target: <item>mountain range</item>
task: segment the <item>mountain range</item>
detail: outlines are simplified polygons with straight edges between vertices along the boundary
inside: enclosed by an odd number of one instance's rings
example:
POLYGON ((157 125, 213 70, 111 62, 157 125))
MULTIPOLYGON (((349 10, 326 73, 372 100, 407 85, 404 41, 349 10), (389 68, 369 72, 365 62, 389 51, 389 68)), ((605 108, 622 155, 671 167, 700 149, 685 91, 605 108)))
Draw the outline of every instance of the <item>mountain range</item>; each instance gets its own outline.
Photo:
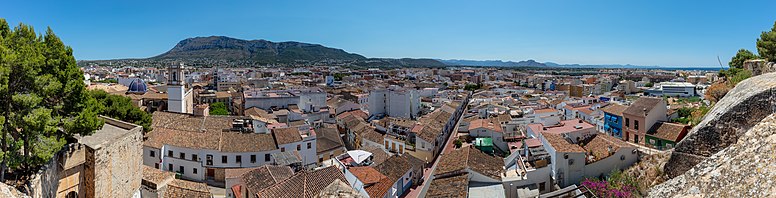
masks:
MULTIPOLYGON (((355 53, 351 53, 341 49, 333 48, 322 45, 290 41, 286 42, 274 42, 266 40, 245 40, 222 36, 188 38, 180 41, 173 48, 166 52, 150 58, 134 59, 104 60, 108 61, 118 61, 123 60, 160 62, 171 61, 181 61, 203 63, 231 63, 251 65, 287 65, 317 63, 336 63, 372 67, 434 67, 457 66, 488 67, 550 67, 573 68, 661 68, 657 66, 617 65, 619 64, 603 65, 559 64, 551 62, 538 62, 534 60, 514 61, 490 60, 474 60, 415 58, 369 58, 355 53)), ((105 62, 103 61, 83 61, 87 62, 105 62)))

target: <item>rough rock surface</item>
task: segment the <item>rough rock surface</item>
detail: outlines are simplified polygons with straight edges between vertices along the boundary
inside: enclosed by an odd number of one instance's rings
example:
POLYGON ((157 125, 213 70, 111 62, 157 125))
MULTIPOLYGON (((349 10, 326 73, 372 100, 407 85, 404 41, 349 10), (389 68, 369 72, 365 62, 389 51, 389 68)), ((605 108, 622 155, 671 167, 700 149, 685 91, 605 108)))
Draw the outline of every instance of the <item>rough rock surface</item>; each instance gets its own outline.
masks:
POLYGON ((682 174, 705 159, 735 143, 738 138, 768 115, 776 112, 776 73, 767 73, 742 81, 714 106, 699 124, 691 130, 686 138, 677 144, 668 162, 665 166, 666 175, 672 178, 682 174))
POLYGON ((15 188, 4 183, 0 183, 0 197, 7 198, 28 198, 30 197, 20 192, 15 188))
POLYGON ((736 143, 703 161, 685 173, 651 189, 648 197, 771 197, 776 194, 776 137, 776 114, 772 114, 764 119, 751 129, 746 132, 738 139, 736 143))
POLYGON ((766 62, 765 60, 759 59, 755 59, 757 60, 748 60, 744 62, 744 68, 747 70, 751 71, 753 76, 755 76, 760 75, 765 73, 776 72, 776 63, 772 62, 766 62))

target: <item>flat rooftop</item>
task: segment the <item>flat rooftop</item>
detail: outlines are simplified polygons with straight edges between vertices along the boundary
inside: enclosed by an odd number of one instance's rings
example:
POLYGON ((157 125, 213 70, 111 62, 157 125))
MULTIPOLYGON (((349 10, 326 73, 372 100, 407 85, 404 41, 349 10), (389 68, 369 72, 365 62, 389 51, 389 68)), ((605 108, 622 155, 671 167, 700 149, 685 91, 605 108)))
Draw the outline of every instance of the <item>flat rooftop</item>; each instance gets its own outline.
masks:
POLYGON ((124 122, 109 118, 102 117, 105 121, 105 122, 101 129, 97 130, 94 134, 87 136, 82 137, 77 135, 75 138, 77 139, 79 143, 86 145, 94 149, 100 148, 103 144, 111 142, 128 134, 143 131, 133 131, 133 129, 140 126, 129 123, 124 122))
POLYGON ((546 126, 542 124, 529 124, 528 127, 535 132, 548 133, 560 134, 591 129, 596 127, 592 125, 579 119, 573 119, 569 120, 560 121, 558 125, 546 126))

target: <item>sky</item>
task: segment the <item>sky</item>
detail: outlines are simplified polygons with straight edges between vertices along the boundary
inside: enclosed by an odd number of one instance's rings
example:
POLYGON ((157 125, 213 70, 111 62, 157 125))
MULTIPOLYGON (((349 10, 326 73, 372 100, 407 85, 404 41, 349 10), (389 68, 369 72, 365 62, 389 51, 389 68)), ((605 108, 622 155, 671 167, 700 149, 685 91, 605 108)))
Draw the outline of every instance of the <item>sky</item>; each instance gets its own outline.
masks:
POLYGON ((135 0, 131 1, 26 1, 4 2, 0 9, 0 18, 4 18, 13 26, 22 23, 33 25, 41 34, 49 26, 68 45, 73 48, 76 59, 91 60, 150 57, 166 52, 179 41, 191 37, 219 35, 251 40, 292 41, 315 43, 342 49, 368 57, 391 58, 423 58, 520 61, 529 59, 566 64, 629 64, 649 66, 719 66, 717 55, 725 66, 738 49, 745 48, 756 53, 755 43, 761 32, 772 28, 776 19, 776 0, 753 1, 678 1, 674 0, 626 1, 617 0, 565 1, 546 0, 518 1, 409 0, 387 1, 350 0, 322 1, 151 1, 135 0))

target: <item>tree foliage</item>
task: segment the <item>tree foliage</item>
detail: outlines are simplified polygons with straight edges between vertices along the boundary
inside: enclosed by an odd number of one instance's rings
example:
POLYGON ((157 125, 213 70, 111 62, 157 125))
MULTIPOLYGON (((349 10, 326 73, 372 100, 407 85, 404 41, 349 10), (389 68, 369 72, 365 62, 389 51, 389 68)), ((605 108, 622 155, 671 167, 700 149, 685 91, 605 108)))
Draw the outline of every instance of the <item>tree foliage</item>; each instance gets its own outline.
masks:
POLYGON ((760 57, 767 59, 769 61, 776 61, 776 21, 771 30, 766 32, 762 32, 756 43, 757 49, 760 57))
POLYGON ((470 91, 474 91, 480 89, 482 85, 480 84, 466 84, 464 88, 464 90, 470 91))
POLYGON ((152 116, 148 113, 133 105, 131 99, 128 97, 110 94, 102 90, 91 90, 93 91, 88 91, 89 95, 99 101, 99 114, 124 121, 136 124, 142 126, 145 132, 150 132, 151 130, 152 116))
POLYGON ((216 103, 211 103, 209 108, 210 108, 209 114, 212 115, 229 115, 229 112, 226 106, 223 102, 214 102, 216 103))
POLYGON ((2 164, 0 164, 0 180, 4 179, 6 167, 14 170, 29 171, 45 162, 66 143, 64 139, 76 134, 85 135, 92 133, 102 125, 103 121, 97 118, 99 105, 95 99, 84 93, 86 91, 82 71, 78 68, 71 48, 67 46, 49 29, 42 35, 37 34, 32 26, 21 24, 12 29, 4 19, 0 19, 0 113, 2 145, 2 164))
POLYGON ((739 49, 735 56, 731 58, 731 62, 730 60, 729 65, 730 67, 739 68, 743 68, 744 62, 748 60, 758 59, 759 57, 751 52, 751 51, 744 49, 739 49))

